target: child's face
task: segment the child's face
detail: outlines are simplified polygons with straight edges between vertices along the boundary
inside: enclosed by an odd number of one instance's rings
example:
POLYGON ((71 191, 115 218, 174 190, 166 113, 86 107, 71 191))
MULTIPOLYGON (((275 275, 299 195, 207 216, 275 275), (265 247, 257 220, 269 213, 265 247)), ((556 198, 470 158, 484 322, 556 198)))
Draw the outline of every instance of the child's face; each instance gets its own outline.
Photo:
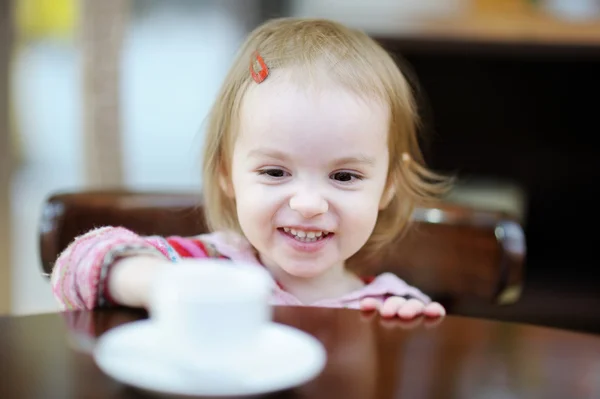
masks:
POLYGON ((365 244, 373 231, 383 200, 387 176, 389 156, 387 142, 389 115, 387 107, 376 100, 366 101, 352 93, 332 86, 319 91, 302 88, 286 79, 274 79, 270 77, 262 84, 253 86, 245 96, 242 108, 240 130, 234 146, 231 170, 231 192, 235 197, 239 223, 247 239, 257 250, 263 263, 270 268, 277 268, 294 277, 312 278, 344 266, 344 262, 365 244))

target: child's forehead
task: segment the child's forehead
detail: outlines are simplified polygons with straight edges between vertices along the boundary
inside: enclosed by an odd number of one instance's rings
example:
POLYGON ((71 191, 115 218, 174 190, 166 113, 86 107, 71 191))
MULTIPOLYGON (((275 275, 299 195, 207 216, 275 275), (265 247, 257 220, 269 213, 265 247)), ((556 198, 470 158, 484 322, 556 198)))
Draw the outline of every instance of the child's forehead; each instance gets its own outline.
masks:
MULTIPOLYGON (((243 97, 241 105, 241 118, 271 120, 273 116, 301 114, 308 111, 317 112, 324 108, 333 111, 343 108, 347 110, 342 120, 351 120, 355 116, 362 116, 351 112, 363 110, 372 116, 383 115, 387 118, 389 111, 389 104, 385 103, 381 98, 370 93, 363 93, 344 86, 324 76, 317 76, 318 72, 315 72, 314 77, 303 80, 297 73, 284 71, 275 71, 263 82, 259 84, 251 83, 243 97)), ((311 115, 302 115, 307 118, 311 115)))
POLYGON ((360 126, 389 124, 389 112, 387 107, 375 100, 369 101, 348 91, 332 90, 315 91, 297 87, 282 85, 278 88, 274 84, 272 88, 256 88, 249 92, 243 103, 241 115, 241 131, 256 129, 263 131, 274 129, 281 131, 293 131, 299 126, 321 132, 325 134, 329 131, 346 131, 360 126))
POLYGON ((370 147, 371 156, 377 155, 382 151, 387 152, 387 135, 389 128, 389 111, 382 103, 375 100, 368 101, 349 91, 333 87, 314 90, 303 87, 293 82, 284 80, 272 80, 267 86, 266 81, 250 89, 243 102, 239 131, 236 140, 236 147, 249 151, 254 148, 274 148, 299 155, 314 156, 331 154, 321 153, 327 149, 347 150, 351 156, 362 153, 370 147))

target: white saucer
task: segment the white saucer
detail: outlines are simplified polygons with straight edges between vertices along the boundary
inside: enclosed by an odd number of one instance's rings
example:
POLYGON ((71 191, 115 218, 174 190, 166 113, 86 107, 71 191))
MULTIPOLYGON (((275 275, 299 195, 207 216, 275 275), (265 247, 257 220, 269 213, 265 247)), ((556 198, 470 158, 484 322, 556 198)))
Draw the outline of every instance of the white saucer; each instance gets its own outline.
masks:
POLYGON ((130 323, 111 329, 100 337, 94 350, 94 358, 101 371, 120 382, 152 393, 188 396, 240 396, 264 394, 291 388, 312 380, 323 370, 326 362, 326 353, 321 343, 311 335, 291 327, 275 323, 267 324, 259 341, 247 350, 235 365, 235 374, 227 375, 208 369, 198 369, 174 360, 167 355, 158 338, 158 332, 150 319, 130 323))

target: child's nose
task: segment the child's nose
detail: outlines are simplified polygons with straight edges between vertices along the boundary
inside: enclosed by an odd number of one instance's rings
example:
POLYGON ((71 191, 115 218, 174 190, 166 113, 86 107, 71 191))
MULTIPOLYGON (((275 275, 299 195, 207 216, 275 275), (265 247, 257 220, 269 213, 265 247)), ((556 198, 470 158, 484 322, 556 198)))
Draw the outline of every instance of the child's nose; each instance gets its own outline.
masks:
POLYGON ((305 219, 311 218, 328 211, 328 202, 319 194, 312 192, 302 192, 295 195, 290 199, 289 204, 291 209, 301 214, 305 219))

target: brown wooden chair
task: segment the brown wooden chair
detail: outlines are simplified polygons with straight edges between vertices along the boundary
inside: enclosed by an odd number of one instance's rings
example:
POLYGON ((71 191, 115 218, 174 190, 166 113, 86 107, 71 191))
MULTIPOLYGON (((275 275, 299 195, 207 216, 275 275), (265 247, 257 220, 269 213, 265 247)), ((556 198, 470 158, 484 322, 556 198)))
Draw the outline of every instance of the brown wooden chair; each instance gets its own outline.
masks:
MULTIPOLYGON (((440 202, 434 207, 417 209, 414 214, 415 221, 408 233, 390 252, 380 264, 374 266, 374 272, 391 271, 448 306, 457 301, 476 299, 489 303, 508 304, 517 301, 523 281, 523 273, 525 258, 525 241, 523 232, 519 221, 501 212, 480 210, 454 204, 440 202)), ((77 236, 93 228, 103 226, 123 226, 143 235, 171 235, 190 236, 199 234, 207 231, 200 204, 200 195, 196 193, 172 193, 113 191, 89 191, 85 192, 59 193, 50 197, 44 204, 40 230, 41 260, 44 274, 50 275, 57 256, 77 236)))

